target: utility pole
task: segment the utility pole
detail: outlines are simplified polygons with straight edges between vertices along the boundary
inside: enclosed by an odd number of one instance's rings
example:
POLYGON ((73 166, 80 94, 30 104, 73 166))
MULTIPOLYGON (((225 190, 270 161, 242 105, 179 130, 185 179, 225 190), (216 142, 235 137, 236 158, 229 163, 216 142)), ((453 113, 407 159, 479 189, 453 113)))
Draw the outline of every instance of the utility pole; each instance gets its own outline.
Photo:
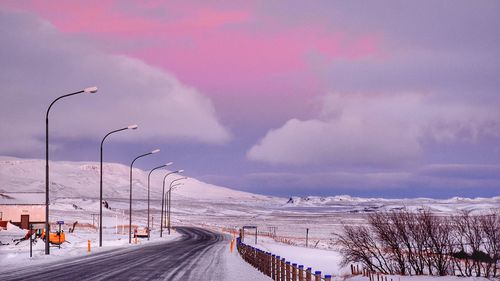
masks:
POLYGON ((309 228, 306 228, 306 249, 308 246, 308 238, 309 228))

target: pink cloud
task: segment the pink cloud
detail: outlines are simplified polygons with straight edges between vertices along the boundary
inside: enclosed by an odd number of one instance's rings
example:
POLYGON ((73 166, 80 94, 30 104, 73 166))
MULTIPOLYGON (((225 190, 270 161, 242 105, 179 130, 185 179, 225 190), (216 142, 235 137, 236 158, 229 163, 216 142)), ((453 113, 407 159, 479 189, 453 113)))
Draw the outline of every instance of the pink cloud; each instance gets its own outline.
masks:
MULTIPOLYGON (((107 1, 94 2, 58 1, 8 2, 11 7, 27 10, 40 14, 51 22, 61 31, 73 34, 83 33, 97 38, 108 45, 109 49, 115 53, 135 57, 173 73, 183 81, 192 85, 212 96, 264 96, 268 99, 274 97, 276 103, 283 97, 319 95, 324 94, 324 87, 315 73, 309 68, 308 55, 315 52, 319 53, 330 59, 355 59, 373 55, 379 53, 380 37, 375 34, 362 34, 354 37, 346 32, 333 31, 328 29, 325 23, 318 20, 312 20, 306 25, 291 25, 274 18, 260 16, 253 7, 247 4, 230 7, 196 5, 189 3, 167 4, 162 1, 138 2, 122 8, 123 2, 107 1), (155 12, 154 16, 149 15, 151 11, 155 12)), ((262 99, 249 99, 248 109, 262 105, 262 99)))

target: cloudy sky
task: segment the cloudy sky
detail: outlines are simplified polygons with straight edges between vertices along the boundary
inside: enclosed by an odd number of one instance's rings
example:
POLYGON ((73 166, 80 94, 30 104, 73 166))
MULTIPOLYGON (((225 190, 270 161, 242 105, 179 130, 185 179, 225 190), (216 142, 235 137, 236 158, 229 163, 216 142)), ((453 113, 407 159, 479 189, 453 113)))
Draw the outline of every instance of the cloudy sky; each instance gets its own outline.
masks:
POLYGON ((114 135, 106 141, 105 160, 127 164, 136 156, 159 147, 163 152, 138 161, 136 166, 147 169, 171 160, 190 175, 208 182, 254 192, 276 195, 329 195, 348 194, 356 196, 410 197, 493 196, 500 194, 500 1, 316 1, 50 1, 4 1, 0 5, 0 98, 0 154, 21 157, 44 158, 44 119, 47 106, 57 96, 95 85, 100 88, 97 94, 76 96, 58 102, 51 111, 51 160, 99 161, 99 142, 108 131, 137 123, 140 129, 114 135))

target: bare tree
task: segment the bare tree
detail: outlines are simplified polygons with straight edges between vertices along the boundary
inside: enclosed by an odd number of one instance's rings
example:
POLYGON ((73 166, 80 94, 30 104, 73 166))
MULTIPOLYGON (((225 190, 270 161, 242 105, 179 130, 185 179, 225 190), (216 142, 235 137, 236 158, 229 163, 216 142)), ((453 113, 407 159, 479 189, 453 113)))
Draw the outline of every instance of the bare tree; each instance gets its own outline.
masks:
POLYGON ((391 268, 395 268, 395 273, 403 275, 407 274, 406 265, 407 265, 404 252, 402 246, 401 234, 397 227, 405 227, 400 225, 401 223, 397 212, 389 212, 387 213, 374 213, 369 216, 369 222, 375 233, 378 241, 386 253, 387 253, 392 264, 391 268))
POLYGON ((500 260, 500 210, 492 210, 490 214, 486 214, 479 217, 480 228, 481 228, 485 252, 488 258, 487 264, 485 268, 485 277, 497 277, 498 264, 500 260))
POLYGON ((478 216, 471 216, 469 211, 463 211, 460 215, 456 217, 455 222, 455 226, 458 231, 462 241, 464 253, 468 254, 467 263, 470 259, 472 262, 472 266, 468 268, 468 276, 472 276, 472 268, 475 273, 477 277, 481 276, 481 255, 482 233, 480 221, 478 216))
POLYGON ((448 219, 432 215, 426 215, 423 221, 425 230, 428 237, 427 242, 427 246, 430 252, 428 254, 431 267, 429 269, 431 273, 433 268, 435 269, 437 274, 441 276, 446 276, 449 272, 449 266, 451 261, 450 257, 452 252, 451 246, 451 240, 450 233, 452 229, 451 225, 448 219))
POLYGON ((472 215, 465 211, 455 216, 437 216, 428 209, 423 209, 416 213, 404 209, 399 211, 375 213, 368 216, 368 226, 354 226, 344 225, 343 233, 335 235, 334 240, 343 258, 342 264, 346 265, 352 262, 362 263, 369 270, 389 274, 411 274, 422 275, 426 273, 441 276, 458 273, 463 276, 473 276, 496 277, 500 276, 499 264, 500 260, 500 210, 481 215, 472 215))
POLYGON ((340 252, 342 256, 342 260, 341 264, 344 266, 352 262, 358 262, 364 265, 369 271, 378 271, 385 274, 391 273, 392 269, 389 265, 376 241, 371 229, 365 226, 356 226, 344 225, 343 230, 341 234, 334 234, 334 244, 339 247, 340 252))
POLYGON ((430 264, 430 261, 428 261, 428 255, 429 251, 428 246, 428 239, 427 232, 425 226, 425 221, 427 217, 431 216, 430 209, 423 208, 417 213, 412 215, 413 219, 408 225, 408 231, 413 241, 414 261, 412 265, 417 275, 421 275, 425 273, 424 272, 426 264, 430 264))

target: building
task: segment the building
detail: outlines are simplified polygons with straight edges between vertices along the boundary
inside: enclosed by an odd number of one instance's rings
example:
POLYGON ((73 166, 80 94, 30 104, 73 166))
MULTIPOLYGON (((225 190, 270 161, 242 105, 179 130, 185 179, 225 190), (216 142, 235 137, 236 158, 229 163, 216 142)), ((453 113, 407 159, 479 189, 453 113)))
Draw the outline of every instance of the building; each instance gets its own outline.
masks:
POLYGON ((0 195, 0 222, 10 222, 24 229, 28 229, 30 223, 45 223, 45 193, 10 193, 2 192, 0 195))

